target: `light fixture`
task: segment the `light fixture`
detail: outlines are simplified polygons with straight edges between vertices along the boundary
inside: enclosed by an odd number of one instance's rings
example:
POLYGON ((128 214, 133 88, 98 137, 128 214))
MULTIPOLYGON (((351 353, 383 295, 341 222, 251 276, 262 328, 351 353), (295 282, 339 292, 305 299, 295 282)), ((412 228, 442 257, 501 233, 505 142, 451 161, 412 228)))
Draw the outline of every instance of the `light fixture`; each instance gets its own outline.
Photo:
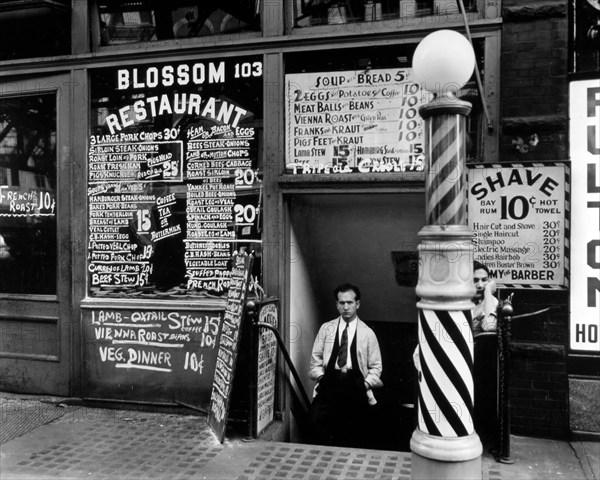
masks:
POLYGON ((448 30, 438 30, 425 37, 416 48, 413 58, 413 71, 415 80, 422 88, 433 93, 437 96, 454 96, 459 89, 471 78, 475 65, 475 55, 471 44, 465 37, 456 31, 448 30))

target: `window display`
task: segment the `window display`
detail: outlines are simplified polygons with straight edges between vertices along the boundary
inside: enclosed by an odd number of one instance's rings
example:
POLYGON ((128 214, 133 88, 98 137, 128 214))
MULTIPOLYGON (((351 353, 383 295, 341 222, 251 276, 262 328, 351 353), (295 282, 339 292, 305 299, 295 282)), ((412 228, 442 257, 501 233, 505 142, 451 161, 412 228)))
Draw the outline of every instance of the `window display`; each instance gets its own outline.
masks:
MULTIPOLYGON (((234 252, 259 252, 261 240, 262 174, 261 169, 262 99, 262 62, 260 57, 240 58, 105 69, 92 73, 92 102, 93 126, 89 141, 88 175, 89 217, 88 261, 89 293, 93 296, 138 296, 149 298, 197 296, 224 296, 229 283, 231 257, 234 252)), ((260 277, 260 261, 255 261, 254 277, 260 277)))
POLYGON ((216 1, 180 0, 173 2, 156 2, 148 0, 136 1, 105 0, 98 2, 96 21, 100 22, 100 45, 111 45, 140 42, 197 37, 224 34, 228 34, 260 30, 260 12, 261 2, 253 0, 224 0, 216 1))
POLYGON ((0 293, 27 294, 57 294, 57 244, 56 141, 56 94, 43 94, 27 96, 0 98, 0 293))
MULTIPOLYGON (((295 14, 295 27, 303 27, 317 25, 331 25, 360 22, 364 22, 394 19, 408 19, 436 15, 460 15, 457 0, 310 0, 294 0, 295 14)), ((465 12, 477 12, 477 2, 473 0, 464 0, 465 12)))

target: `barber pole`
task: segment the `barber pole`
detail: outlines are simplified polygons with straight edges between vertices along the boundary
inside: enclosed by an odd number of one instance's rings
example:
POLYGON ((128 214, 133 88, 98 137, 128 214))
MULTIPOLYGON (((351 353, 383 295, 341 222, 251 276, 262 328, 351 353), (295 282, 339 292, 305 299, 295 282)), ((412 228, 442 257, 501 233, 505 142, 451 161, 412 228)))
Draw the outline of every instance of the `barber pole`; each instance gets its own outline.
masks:
POLYGON ((426 225, 419 233, 419 280, 415 291, 420 299, 418 303, 419 360, 418 425, 411 439, 412 461, 411 478, 481 478, 481 443, 473 425, 473 338, 471 330, 472 298, 475 292, 472 276, 473 255, 472 232, 468 226, 466 214, 465 124, 472 105, 455 97, 439 96, 419 110, 425 120, 426 174, 426 225))
POLYGON ((448 111, 450 107, 437 105, 433 102, 420 109, 421 116, 425 119, 425 140, 427 157, 429 162, 426 180, 427 204, 426 208, 427 220, 428 225, 467 225, 465 202, 466 185, 464 172, 466 153, 466 117, 470 110, 470 105, 465 102, 460 105, 454 101, 452 111, 448 111))

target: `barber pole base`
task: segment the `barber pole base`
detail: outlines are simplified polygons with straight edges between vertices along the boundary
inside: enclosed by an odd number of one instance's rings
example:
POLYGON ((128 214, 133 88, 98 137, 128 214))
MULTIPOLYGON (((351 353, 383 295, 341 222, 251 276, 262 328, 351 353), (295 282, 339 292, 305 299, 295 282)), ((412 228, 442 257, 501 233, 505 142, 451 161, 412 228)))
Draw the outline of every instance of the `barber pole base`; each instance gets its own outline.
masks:
POLYGON ((467 225, 427 225, 419 233, 419 280, 416 291, 419 300, 419 371, 418 427, 414 432, 410 444, 412 455, 411 479, 482 479, 482 444, 473 427, 473 338, 470 325, 471 321, 472 298, 475 292, 472 276, 473 256, 472 232, 467 225))
POLYGON ((479 436, 475 433, 465 437, 450 438, 436 437, 422 432, 417 428, 413 433, 410 444, 412 452, 411 463, 411 479, 420 480, 445 479, 477 480, 482 478, 482 461, 481 457, 482 447, 479 436))

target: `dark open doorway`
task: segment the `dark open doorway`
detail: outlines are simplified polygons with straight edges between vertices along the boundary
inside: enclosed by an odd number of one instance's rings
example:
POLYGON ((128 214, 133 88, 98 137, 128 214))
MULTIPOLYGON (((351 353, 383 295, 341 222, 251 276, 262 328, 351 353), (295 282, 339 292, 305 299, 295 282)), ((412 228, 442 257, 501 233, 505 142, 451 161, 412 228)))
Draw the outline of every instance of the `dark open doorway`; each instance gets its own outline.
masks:
MULTIPOLYGON (((415 374, 411 358, 417 339, 417 313, 414 287, 418 270, 416 266, 417 233, 423 225, 424 196, 420 193, 367 193, 298 195, 290 198, 290 267, 289 271, 290 339, 291 354, 307 391, 312 394, 313 384, 307 376, 313 342, 321 324, 338 316, 332 292, 336 285, 348 281, 359 286, 362 292, 361 308, 358 316, 374 330, 378 338, 382 354, 384 387, 375 392, 378 402, 374 415, 378 434, 368 446, 372 448, 407 451, 409 440, 415 425, 415 409, 410 407, 415 401, 415 374), (398 258, 413 259, 398 262, 398 258)), ((292 425, 292 441, 303 441, 301 424, 295 429, 292 425)))

